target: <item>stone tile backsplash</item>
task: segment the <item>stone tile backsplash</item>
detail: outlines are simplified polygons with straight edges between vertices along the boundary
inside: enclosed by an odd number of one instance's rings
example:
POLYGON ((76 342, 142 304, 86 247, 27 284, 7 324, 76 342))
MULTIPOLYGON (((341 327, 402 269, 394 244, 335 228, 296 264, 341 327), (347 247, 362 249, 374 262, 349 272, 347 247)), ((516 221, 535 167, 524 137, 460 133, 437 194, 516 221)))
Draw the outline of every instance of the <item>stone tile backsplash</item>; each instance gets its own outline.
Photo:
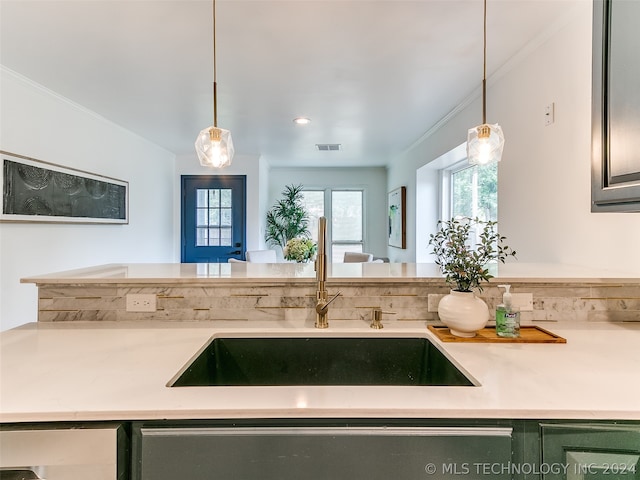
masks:
MULTIPOLYGON (((114 321, 137 320, 191 321, 204 320, 303 320, 314 323, 315 284, 310 281, 298 284, 283 282, 276 284, 251 286, 244 284, 216 286, 212 284, 189 285, 126 284, 39 285, 38 321, 114 321), (157 312, 126 312, 126 294, 156 294, 157 312)), ((522 311, 521 318, 525 323, 567 320, 575 321, 614 322, 640 321, 640 284, 574 283, 512 283, 512 293, 531 293, 533 297, 533 311, 522 311)), ((327 283, 330 295, 340 291, 341 295, 330 306, 329 321, 352 320, 370 321, 373 308, 379 307, 385 312, 384 319, 438 323, 437 303, 450 289, 444 282, 430 281, 393 282, 375 281, 351 283, 335 281, 327 283)), ((478 295, 489 304, 491 319, 497 304, 501 303, 502 291, 492 282, 478 295)))

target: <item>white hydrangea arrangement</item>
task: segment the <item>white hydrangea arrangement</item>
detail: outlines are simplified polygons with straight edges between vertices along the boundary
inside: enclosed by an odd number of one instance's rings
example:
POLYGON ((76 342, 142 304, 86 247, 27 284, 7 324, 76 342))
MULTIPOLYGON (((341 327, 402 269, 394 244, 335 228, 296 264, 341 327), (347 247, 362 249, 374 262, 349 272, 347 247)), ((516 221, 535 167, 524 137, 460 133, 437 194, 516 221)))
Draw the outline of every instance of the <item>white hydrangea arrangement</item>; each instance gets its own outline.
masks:
POLYGON ((287 242, 283 250, 284 258, 293 261, 300 263, 306 262, 312 259, 316 253, 317 249, 317 245, 311 240, 307 238, 293 238, 287 242))

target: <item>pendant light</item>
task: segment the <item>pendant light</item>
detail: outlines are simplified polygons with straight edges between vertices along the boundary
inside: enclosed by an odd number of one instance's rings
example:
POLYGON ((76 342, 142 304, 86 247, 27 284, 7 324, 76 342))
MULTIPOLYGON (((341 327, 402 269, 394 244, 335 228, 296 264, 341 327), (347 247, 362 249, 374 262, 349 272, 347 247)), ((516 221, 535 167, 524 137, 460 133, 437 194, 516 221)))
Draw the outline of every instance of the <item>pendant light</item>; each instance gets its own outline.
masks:
POLYGON ((225 129, 218 128, 217 123, 217 88, 216 65, 216 1, 213 0, 212 4, 213 16, 213 126, 206 128, 200 132, 196 140, 195 145, 197 155, 202 166, 217 168, 224 168, 231 164, 234 153, 234 149, 230 131, 225 129))
POLYGON ((484 0, 484 6, 483 69, 482 92, 482 124, 469 130, 467 144, 467 156, 470 165, 484 165, 499 161, 500 162, 504 145, 504 136, 501 127, 497 124, 486 124, 486 48, 487 0, 484 0))

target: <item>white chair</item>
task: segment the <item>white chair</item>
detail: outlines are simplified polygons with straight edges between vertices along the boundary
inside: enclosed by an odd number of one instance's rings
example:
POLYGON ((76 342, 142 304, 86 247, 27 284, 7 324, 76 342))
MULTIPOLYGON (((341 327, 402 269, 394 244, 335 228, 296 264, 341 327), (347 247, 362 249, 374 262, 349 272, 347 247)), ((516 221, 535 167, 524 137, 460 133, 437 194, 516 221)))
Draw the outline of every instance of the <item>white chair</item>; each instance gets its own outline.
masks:
POLYGON ((246 251, 246 261, 252 263, 277 263, 277 259, 275 250, 258 250, 254 251, 246 251))
POLYGON ((242 260, 231 257, 231 258, 228 259, 228 263, 247 263, 243 260, 242 260))
POLYGON ((367 263, 373 261, 373 254, 368 253, 352 252, 345 252, 343 260, 344 263, 367 263))

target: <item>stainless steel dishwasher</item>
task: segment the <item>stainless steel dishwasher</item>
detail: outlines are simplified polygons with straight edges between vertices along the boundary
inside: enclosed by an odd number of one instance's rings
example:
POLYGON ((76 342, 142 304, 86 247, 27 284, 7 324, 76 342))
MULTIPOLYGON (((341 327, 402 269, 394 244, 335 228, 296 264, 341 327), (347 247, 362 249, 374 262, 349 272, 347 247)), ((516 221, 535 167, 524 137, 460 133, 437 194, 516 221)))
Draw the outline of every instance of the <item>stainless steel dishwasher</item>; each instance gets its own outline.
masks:
POLYGON ((58 480, 76 480, 85 478, 95 480, 124 480, 128 474, 128 441, 123 427, 118 424, 83 425, 70 427, 66 425, 47 424, 46 426, 34 425, 3 425, 0 429, 0 480, 26 480, 35 479, 58 480))
MULTIPOLYGON (((463 474, 465 480, 483 480, 487 477, 478 469, 478 465, 498 464, 506 465, 512 460, 512 444, 513 430, 509 427, 491 427, 425 426, 403 427, 390 425, 382 426, 314 426, 294 427, 285 423, 281 426, 263 427, 248 427, 145 425, 134 425, 132 436, 132 480, 246 480, 250 479, 307 480, 402 480, 458 478, 463 474)), ((509 472, 503 471, 492 475, 490 480, 509 480, 509 472)))

